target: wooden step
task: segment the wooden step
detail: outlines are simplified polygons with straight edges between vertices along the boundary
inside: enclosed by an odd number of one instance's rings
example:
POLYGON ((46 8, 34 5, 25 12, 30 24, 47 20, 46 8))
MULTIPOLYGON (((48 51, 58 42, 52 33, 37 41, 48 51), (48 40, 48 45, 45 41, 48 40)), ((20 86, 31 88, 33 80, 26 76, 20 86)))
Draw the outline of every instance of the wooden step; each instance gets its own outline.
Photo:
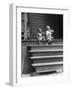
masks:
POLYGON ((38 45, 40 46, 36 45, 38 46, 35 45, 33 46, 31 46, 31 50, 33 51, 34 50, 39 50, 37 51, 41 50, 45 51, 46 50, 52 51, 57 50, 58 51, 63 49, 63 46, 59 45, 58 46, 54 45, 54 46, 49 45, 51 46, 43 45, 45 46, 41 45, 42 46, 38 45))
POLYGON ((63 49, 57 49, 53 48, 55 49, 44 49, 38 50, 40 49, 35 50, 31 50, 27 52, 56 52, 63 51, 63 49))
POLYGON ((63 41, 53 41, 52 44, 58 44, 56 45, 63 44, 63 41))
POLYGON ((46 46, 44 47, 49 46, 47 47, 54 46, 63 46, 63 44, 56 44, 46 45, 48 44, 42 45, 43 44, 39 45, 29 45, 27 46, 34 47, 32 46, 37 47, 39 46, 40 48, 41 46, 43 47, 46 46))
POLYGON ((30 57, 30 59, 38 59, 43 58, 41 59, 46 58, 59 58, 64 56, 62 55, 55 55, 53 56, 38 56, 30 57))
MULTIPOLYGON (((22 40, 22 45, 27 45, 25 46, 30 45, 39 45, 38 42, 38 40, 36 39, 31 39, 27 40, 22 40)), ((63 39, 54 39, 52 42, 52 44, 63 44, 63 39)), ((47 41, 48 40, 42 40, 41 43, 45 45, 46 45, 47 41)))
POLYGON ((42 66, 50 65, 54 65, 59 64, 57 65, 62 64, 64 63, 62 62, 49 62, 45 63, 33 63, 32 65, 33 67, 42 66))
POLYGON ((35 59, 31 62, 36 63, 41 63, 54 62, 59 62, 63 61, 63 57, 59 57, 61 58, 47 58, 43 59, 45 58, 41 59, 43 58, 39 59, 35 59))
POLYGON ((36 67, 36 73, 47 72, 55 71, 62 70, 63 70, 63 64, 59 64, 61 65, 52 65, 44 66, 40 66, 36 67))
POLYGON ((59 55, 63 55, 63 51, 53 51, 47 52, 49 51, 44 52, 42 51, 40 52, 30 52, 31 56, 48 56, 59 55))

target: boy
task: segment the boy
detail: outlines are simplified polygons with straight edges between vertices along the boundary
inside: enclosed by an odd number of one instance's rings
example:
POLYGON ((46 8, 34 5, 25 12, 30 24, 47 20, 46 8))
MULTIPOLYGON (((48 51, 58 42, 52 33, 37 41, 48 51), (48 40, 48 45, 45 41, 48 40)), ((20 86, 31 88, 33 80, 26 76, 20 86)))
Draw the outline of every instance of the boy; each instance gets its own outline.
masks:
POLYGON ((50 27, 51 26, 46 26, 46 38, 48 42, 47 45, 51 43, 53 38, 52 35, 52 34, 54 31, 55 30, 51 30, 50 27))
POLYGON ((37 34, 37 38, 39 41, 40 46, 41 44, 41 40, 45 39, 45 37, 43 35, 42 29, 40 27, 38 30, 39 32, 37 34))

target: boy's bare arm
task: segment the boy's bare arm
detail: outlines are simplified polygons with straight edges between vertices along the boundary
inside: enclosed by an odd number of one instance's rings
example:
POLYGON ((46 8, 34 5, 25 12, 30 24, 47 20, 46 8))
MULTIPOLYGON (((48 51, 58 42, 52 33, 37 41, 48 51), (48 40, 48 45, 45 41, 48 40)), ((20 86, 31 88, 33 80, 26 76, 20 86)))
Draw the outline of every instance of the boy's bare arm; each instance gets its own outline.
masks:
POLYGON ((49 30, 53 33, 55 31, 53 30, 49 30))

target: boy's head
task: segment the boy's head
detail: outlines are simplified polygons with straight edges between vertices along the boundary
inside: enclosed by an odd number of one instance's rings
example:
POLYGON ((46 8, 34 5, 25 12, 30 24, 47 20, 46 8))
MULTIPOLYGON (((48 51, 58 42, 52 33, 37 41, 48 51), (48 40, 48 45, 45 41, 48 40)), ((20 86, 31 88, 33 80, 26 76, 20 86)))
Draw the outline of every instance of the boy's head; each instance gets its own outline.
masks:
POLYGON ((46 26, 46 29, 49 30, 50 28, 50 26, 46 26))
POLYGON ((42 29, 41 28, 37 29, 40 31, 38 32, 42 32, 42 29))

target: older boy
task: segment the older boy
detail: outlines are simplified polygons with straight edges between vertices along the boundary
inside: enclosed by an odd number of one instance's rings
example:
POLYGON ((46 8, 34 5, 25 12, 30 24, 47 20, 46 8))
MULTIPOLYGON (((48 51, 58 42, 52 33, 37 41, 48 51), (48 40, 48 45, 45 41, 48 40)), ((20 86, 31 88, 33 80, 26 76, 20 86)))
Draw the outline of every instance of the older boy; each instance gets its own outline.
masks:
POLYGON ((46 38, 48 41, 47 45, 52 42, 53 37, 52 36, 52 32, 53 34, 54 30, 52 30, 51 31, 50 26, 46 26, 46 38))

